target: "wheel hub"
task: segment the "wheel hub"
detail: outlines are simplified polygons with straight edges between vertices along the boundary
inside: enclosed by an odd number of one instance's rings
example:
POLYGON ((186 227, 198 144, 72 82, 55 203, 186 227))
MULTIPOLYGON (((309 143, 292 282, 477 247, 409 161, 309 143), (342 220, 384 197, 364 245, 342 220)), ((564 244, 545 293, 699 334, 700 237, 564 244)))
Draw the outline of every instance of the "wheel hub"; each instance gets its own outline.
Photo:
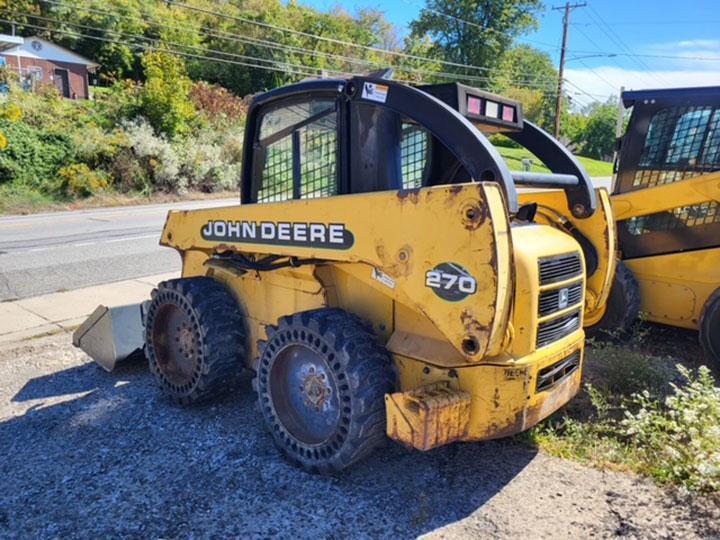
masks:
POLYGON ((189 315, 181 308, 172 304, 167 304, 160 309, 153 328, 155 350, 158 366, 171 386, 181 387, 193 381, 197 362, 198 344, 198 337, 189 315))
POLYGON ((271 394, 276 411, 285 428, 299 441, 305 444, 313 445, 320 444, 335 432, 340 415, 340 408, 335 380, 323 353, 306 344, 292 344, 280 352, 271 374, 271 394))
POLYGON ((328 403, 328 399, 332 393, 332 389, 327 382, 327 377, 323 370, 316 370, 315 366, 311 366, 304 368, 305 374, 300 390, 304 393, 305 399, 305 405, 318 411, 324 410, 328 403))

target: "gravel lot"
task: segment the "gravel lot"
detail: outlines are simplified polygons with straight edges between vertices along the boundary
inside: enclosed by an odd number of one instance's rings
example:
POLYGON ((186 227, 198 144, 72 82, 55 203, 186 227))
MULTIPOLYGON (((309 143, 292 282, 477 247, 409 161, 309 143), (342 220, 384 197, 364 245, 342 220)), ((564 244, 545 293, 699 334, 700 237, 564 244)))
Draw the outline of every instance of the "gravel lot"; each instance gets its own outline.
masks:
POLYGON ((678 496, 632 476, 589 469, 575 463, 549 457, 511 441, 455 445, 424 454, 407 451, 393 444, 339 477, 318 477, 295 469, 280 458, 255 411, 250 379, 243 380, 231 395, 212 405, 185 409, 173 406, 158 396, 144 364, 135 364, 108 375, 71 346, 69 334, 63 334, 0 347, 0 538, 182 538, 273 537, 296 538, 410 538, 423 535, 440 538, 578 538, 623 536, 631 538, 720 538, 720 509, 709 501, 678 496))

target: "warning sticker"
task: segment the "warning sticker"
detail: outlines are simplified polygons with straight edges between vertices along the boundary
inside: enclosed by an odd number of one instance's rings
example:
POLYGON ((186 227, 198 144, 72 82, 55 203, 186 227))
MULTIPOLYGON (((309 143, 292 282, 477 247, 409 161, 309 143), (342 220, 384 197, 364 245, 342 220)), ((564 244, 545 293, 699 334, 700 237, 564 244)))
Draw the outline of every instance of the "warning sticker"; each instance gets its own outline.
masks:
POLYGON ((362 98, 377 102, 384 103, 386 102, 389 86, 368 82, 364 82, 362 93, 362 98))

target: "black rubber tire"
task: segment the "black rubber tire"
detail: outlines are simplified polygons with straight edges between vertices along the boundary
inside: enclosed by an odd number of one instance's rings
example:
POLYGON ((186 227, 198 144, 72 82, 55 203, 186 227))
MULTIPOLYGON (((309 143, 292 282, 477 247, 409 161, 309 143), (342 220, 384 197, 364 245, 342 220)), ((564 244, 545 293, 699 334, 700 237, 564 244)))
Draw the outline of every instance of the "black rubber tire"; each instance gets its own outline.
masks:
POLYGON ((386 441, 386 425, 384 395, 395 390, 395 378, 389 353, 379 342, 371 328, 357 317, 339 309, 324 308, 299 313, 279 319, 278 326, 267 327, 268 341, 260 343, 257 377, 254 382, 257 391, 260 410, 277 446, 291 462, 311 472, 328 473, 344 469, 366 456, 386 441), (328 437, 310 444, 293 435, 278 414, 272 393, 273 379, 279 377, 277 367, 282 351, 291 345, 313 348, 313 353, 325 363, 336 385, 339 405, 338 418, 328 437))
POLYGON ((709 298, 705 304, 701 315, 699 329, 699 340, 706 357, 716 368, 720 369, 720 289, 717 289, 709 298))
POLYGON ((145 319, 145 331, 146 353, 150 368, 163 394, 179 404, 185 405, 211 399, 219 395, 235 382, 244 367, 248 355, 245 322, 237 302, 228 289, 216 280, 206 277, 185 278, 161 282, 153 291, 145 319), (162 323, 162 313, 168 310, 178 310, 188 323, 187 333, 192 344, 190 348, 191 356, 185 356, 184 361, 192 367, 192 374, 182 376, 180 381, 175 378, 177 373, 170 370, 167 363, 167 342, 163 336, 180 339, 179 335, 170 336, 159 327, 162 323))
POLYGON ((640 291, 638 283, 632 272, 622 261, 618 261, 615 278, 612 285, 612 289, 608 299, 605 313, 600 321, 591 327, 586 329, 586 335, 591 338, 600 339, 611 337, 625 337, 631 334, 635 323, 638 319, 640 308, 640 291))

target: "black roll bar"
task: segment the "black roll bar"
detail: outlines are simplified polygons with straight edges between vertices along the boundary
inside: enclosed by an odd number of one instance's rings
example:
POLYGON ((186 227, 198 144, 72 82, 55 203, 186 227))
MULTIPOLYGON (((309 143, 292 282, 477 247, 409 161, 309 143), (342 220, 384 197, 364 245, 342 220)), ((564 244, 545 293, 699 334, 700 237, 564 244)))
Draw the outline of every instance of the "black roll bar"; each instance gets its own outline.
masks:
POLYGON ((356 76, 349 79, 323 79, 306 81, 276 89, 257 96, 253 101, 248 114, 244 150, 244 164, 242 176, 242 201, 253 202, 258 186, 254 184, 253 167, 248 167, 255 149, 260 109, 271 102, 314 95, 344 96, 348 100, 364 102, 389 109, 416 122, 425 128, 451 152, 470 177, 477 181, 493 181, 499 184, 504 193, 509 214, 514 215, 519 209, 516 185, 543 188, 559 188, 565 191, 571 213, 578 218, 588 217, 594 213, 596 206, 595 194, 589 176, 577 160, 561 143, 537 126, 523 119, 523 130, 510 131, 505 134, 541 158, 553 173, 511 172, 500 154, 483 133, 455 108, 432 93, 395 81, 369 76, 356 76))
POLYGON ((517 184, 547 188, 560 188, 564 190, 567 196, 569 209, 575 218, 588 218, 595 212, 597 203, 592 182, 585 169, 568 149, 548 133, 536 125, 524 119, 522 131, 508 132, 504 134, 540 158, 543 162, 552 172, 543 176, 543 181, 535 181, 531 178, 525 177, 525 173, 514 173, 517 184))

